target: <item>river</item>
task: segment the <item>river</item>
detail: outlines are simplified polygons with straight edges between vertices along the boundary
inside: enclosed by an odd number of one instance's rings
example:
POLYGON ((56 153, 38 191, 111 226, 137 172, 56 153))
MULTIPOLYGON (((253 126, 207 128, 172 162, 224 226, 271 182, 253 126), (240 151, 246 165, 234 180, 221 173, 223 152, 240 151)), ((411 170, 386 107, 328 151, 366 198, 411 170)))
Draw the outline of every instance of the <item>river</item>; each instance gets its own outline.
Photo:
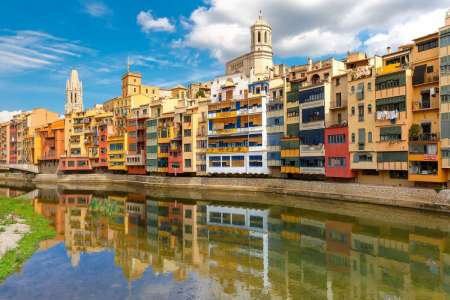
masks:
MULTIPOLYGON (((118 188, 96 188, 92 190, 50 186, 28 193, 35 211, 47 218, 58 233, 55 238, 41 243, 38 251, 24 264, 23 268, 0 284, 0 299, 260 299, 450 299, 450 219, 448 215, 387 207, 265 194, 222 194, 175 191, 146 191, 130 188, 123 192, 118 188)), ((16 196, 22 192, 5 187, 0 189, 0 193, 16 196)))

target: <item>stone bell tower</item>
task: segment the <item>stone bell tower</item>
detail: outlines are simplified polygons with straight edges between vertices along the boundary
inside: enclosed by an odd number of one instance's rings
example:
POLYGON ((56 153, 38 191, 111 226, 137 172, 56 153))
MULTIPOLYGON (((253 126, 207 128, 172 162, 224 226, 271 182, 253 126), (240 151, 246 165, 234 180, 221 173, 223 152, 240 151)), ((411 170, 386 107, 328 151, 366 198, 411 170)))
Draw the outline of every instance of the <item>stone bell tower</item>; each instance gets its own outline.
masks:
POLYGON ((272 29, 270 25, 263 19, 261 11, 259 16, 255 23, 251 27, 251 55, 253 59, 253 63, 252 65, 255 76, 260 76, 269 74, 273 66, 273 60, 272 37, 272 29))
POLYGON ((65 114, 70 114, 74 112, 83 112, 83 98, 82 83, 79 79, 77 70, 73 69, 71 72, 70 79, 67 80, 66 85, 66 97, 65 110, 65 114))

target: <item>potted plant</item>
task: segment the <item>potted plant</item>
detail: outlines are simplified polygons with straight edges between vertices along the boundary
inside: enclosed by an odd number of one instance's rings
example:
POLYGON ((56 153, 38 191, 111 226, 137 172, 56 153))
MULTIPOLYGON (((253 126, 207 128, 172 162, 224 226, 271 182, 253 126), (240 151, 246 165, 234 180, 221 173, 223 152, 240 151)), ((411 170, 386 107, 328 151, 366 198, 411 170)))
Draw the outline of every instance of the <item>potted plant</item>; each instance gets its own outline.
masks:
POLYGON ((410 140, 418 140, 421 132, 421 127, 417 124, 412 124, 409 130, 409 136, 410 140))

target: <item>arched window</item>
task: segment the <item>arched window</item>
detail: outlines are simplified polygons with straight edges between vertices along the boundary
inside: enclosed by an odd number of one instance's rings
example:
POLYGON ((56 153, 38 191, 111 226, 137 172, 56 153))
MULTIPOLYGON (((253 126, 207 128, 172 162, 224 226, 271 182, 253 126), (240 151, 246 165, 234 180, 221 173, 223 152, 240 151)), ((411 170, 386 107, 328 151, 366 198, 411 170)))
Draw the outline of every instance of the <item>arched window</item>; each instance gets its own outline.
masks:
POLYGON ((258 31, 258 43, 262 42, 261 41, 261 32, 258 31))
POLYGON ((264 42, 267 43, 267 32, 266 30, 265 35, 264 42))

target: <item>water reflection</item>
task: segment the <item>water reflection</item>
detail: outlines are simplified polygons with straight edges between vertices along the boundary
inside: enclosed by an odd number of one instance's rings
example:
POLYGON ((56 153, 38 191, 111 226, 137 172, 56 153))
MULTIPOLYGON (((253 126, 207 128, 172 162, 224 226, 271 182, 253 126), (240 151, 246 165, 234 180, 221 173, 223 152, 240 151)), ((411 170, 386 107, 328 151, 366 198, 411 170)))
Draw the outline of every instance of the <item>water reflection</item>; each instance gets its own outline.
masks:
MULTIPOLYGON (((183 286, 183 293, 167 296, 168 299, 224 298, 261 299, 444 299, 450 297, 450 251, 449 226, 439 229, 434 226, 416 226, 412 223, 402 224, 296 208, 263 205, 237 204, 189 200, 154 199, 137 194, 95 194, 87 192, 57 192, 53 190, 42 190, 33 202, 35 210, 50 220, 57 232, 57 238, 42 243, 42 248, 50 251, 62 240, 73 270, 79 268, 84 254, 113 253, 114 263, 128 283, 121 288, 130 294, 130 283, 148 284, 156 278, 170 276, 171 287, 183 286), (197 292, 200 284, 203 292, 197 292), (189 291, 195 285, 196 292, 189 291)), ((0 289, 0 295, 11 295, 16 283, 34 274, 30 271, 41 266, 42 260, 35 262, 32 258, 21 275, 9 278, 0 289)), ((132 291, 133 299, 148 296, 148 290, 143 288, 132 291)), ((95 275, 107 262, 90 267, 95 275)), ((94 285, 84 282, 85 289, 96 289, 94 285)), ((48 260, 62 254, 49 252, 48 260)), ((71 282, 71 273, 67 271, 65 280, 71 282)), ((122 299, 123 294, 117 293, 111 296, 122 299)), ((17 297, 21 292, 14 291, 17 297)))

